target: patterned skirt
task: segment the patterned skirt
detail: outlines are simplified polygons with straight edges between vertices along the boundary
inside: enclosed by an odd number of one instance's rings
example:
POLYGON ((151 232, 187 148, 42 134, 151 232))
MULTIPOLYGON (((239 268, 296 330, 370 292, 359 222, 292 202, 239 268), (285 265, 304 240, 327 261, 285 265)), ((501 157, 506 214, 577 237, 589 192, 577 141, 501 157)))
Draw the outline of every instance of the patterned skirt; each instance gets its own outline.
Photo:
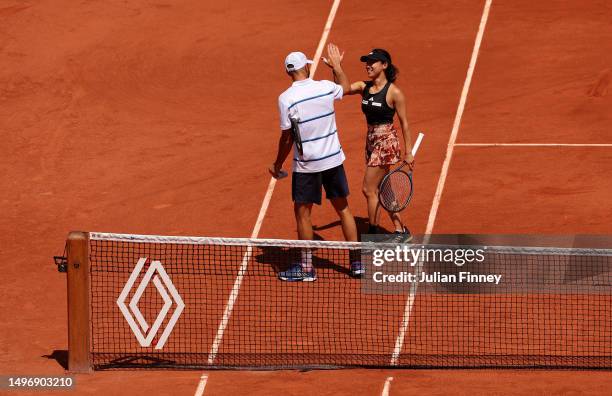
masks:
POLYGON ((368 129, 366 137, 366 148, 365 152, 366 160, 366 165, 372 167, 392 165, 398 163, 401 158, 401 153, 400 144, 396 129, 393 124, 386 124, 372 125, 368 124, 368 129))

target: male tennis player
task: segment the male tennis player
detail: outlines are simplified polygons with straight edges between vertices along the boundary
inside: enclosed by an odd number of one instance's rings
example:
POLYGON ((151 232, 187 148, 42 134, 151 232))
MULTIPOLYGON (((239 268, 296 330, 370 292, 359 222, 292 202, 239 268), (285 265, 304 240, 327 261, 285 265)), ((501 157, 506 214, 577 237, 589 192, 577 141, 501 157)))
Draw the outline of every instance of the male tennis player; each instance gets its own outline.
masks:
MULTIPOLYGON (((269 171, 275 179, 281 176, 281 168, 292 147, 294 152, 292 180, 292 195, 299 240, 313 240, 311 213, 313 204, 321 205, 322 187, 341 220, 344 236, 347 241, 357 241, 357 230, 354 218, 349 208, 347 200, 349 189, 343 165, 345 157, 339 141, 335 118, 334 101, 342 98, 344 89, 339 85, 328 80, 316 81, 310 78, 310 60, 301 52, 292 52, 285 58, 285 69, 293 84, 279 96, 280 127, 282 131, 275 162, 270 166, 269 171)), ((312 263, 312 257, 309 249, 302 249, 301 261, 292 265, 289 269, 278 274, 280 279, 286 281, 316 281, 316 273, 312 263)), ((351 260, 350 267, 352 276, 359 276, 364 273, 364 267, 358 259, 351 260)))

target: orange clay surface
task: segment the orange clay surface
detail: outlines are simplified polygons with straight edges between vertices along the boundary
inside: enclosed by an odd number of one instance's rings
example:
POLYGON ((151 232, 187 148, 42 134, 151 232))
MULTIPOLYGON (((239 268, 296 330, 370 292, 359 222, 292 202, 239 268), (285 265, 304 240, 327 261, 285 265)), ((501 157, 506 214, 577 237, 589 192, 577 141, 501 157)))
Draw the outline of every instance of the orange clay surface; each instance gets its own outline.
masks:
MULTIPOLYGON (((0 4, 0 229, 0 251, 3 272, 0 305, 0 374, 64 374, 61 362, 67 347, 65 275, 56 273, 50 257, 61 253, 68 230, 180 235, 250 236, 269 180, 265 167, 274 159, 278 134, 277 95, 290 84, 281 67, 285 54, 295 49, 313 55, 331 6, 331 1, 186 1, 108 0, 104 2, 52 0, 34 1, 2 0, 0 4)), ((493 1, 457 143, 612 143, 612 99, 608 88, 612 63, 612 8, 606 0, 493 1)), ((441 233, 611 233, 612 147, 457 147, 454 154, 433 232, 441 233)), ((421 129, 427 136, 417 157, 416 196, 403 216, 414 233, 424 232, 485 0, 345 2, 341 4, 329 38, 346 50, 344 66, 352 81, 366 77, 358 56, 375 46, 388 48, 401 72, 398 82, 409 100, 408 116, 414 137, 421 129)), ((380 394, 386 378, 392 375, 391 395, 426 394, 607 394, 612 386, 611 372, 576 371, 412 370, 344 370, 306 372, 208 372, 207 395, 270 394, 380 394)), ((132 372, 124 371, 78 375, 75 394, 193 395, 202 372, 132 372)), ((361 228, 365 225, 365 202, 360 193, 365 125, 356 96, 337 103, 337 117, 351 190, 350 204, 361 228)), ((289 179, 278 182, 259 237, 295 238, 289 179)), ((315 208, 314 221, 321 239, 341 239, 341 231, 330 204, 315 208)), ((331 78, 328 69, 320 63, 315 78, 331 78)))

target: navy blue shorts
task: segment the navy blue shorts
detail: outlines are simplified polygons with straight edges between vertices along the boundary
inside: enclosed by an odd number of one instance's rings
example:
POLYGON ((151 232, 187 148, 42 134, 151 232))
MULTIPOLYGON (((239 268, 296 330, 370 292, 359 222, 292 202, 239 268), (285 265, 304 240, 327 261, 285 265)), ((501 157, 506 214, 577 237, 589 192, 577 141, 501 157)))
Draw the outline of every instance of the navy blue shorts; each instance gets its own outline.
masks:
POLYGON ((327 199, 342 198, 349 196, 349 189, 347 179, 343 165, 338 166, 321 172, 309 173, 292 172, 292 198, 295 203, 308 204, 321 204, 322 194, 322 186, 324 187, 327 199))

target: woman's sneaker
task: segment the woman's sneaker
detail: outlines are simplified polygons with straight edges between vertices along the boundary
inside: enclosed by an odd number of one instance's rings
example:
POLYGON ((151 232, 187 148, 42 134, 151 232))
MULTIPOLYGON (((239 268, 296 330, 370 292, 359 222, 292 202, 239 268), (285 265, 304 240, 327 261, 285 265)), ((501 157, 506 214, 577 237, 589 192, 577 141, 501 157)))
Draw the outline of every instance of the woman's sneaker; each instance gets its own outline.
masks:
POLYGON ((396 231, 392 234, 389 240, 390 243, 398 243, 396 244, 406 243, 410 242, 412 239, 412 235, 407 227, 403 226, 404 231, 396 231))
POLYGON ((296 282, 303 281, 301 282, 316 281, 316 273, 314 267, 308 272, 304 270, 301 264, 297 263, 285 271, 278 272, 278 276, 280 280, 291 282, 296 282))

